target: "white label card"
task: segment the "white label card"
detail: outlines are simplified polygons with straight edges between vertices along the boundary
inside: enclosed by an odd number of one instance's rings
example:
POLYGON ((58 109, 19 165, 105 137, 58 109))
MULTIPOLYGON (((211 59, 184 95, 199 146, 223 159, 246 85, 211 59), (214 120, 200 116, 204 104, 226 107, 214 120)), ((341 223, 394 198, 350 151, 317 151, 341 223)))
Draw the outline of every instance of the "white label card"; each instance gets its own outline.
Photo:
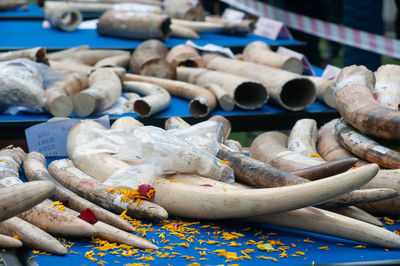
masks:
POLYGON ((226 8, 223 13, 221 17, 223 20, 235 22, 240 22, 244 19, 246 18, 246 14, 243 12, 229 8, 226 8))
POLYGON ((125 2, 127 3, 119 3, 113 4, 113 8, 114 10, 127 11, 131 11, 139 13, 154 13, 156 9, 156 6, 147 4, 135 3, 131 3, 125 2))
POLYGON ((282 54, 297 58, 297 59, 301 60, 301 61, 303 65, 303 74, 315 76, 315 73, 310 63, 306 57, 302 54, 284 47, 280 46, 279 46, 276 52, 280 54, 282 54))
POLYGON ((321 77, 325 78, 329 80, 337 80, 337 78, 340 72, 341 72, 341 68, 339 68, 335 66, 328 64, 325 68, 323 72, 321 77))
POLYGON ((233 59, 235 59, 235 56, 231 50, 232 49, 226 48, 212 44, 208 44, 203 46, 199 46, 197 45, 193 42, 189 40, 185 43, 185 44, 199 50, 207 52, 218 53, 233 59))
MULTIPOLYGON (((67 156, 66 146, 66 142, 69 131, 74 125, 80 121, 79 119, 67 119, 51 122, 44 122, 33 126, 26 129, 25 132, 28 148, 30 152, 34 151, 42 153, 45 157, 63 156, 67 156)), ((109 117, 106 115, 95 120, 107 128, 111 127, 110 126, 109 117)))
POLYGON ((268 38, 272 40, 275 40, 279 38, 277 37, 285 37, 289 39, 293 39, 293 38, 286 26, 282 23, 282 22, 263 17, 260 17, 257 21, 255 27, 254 34, 268 38))

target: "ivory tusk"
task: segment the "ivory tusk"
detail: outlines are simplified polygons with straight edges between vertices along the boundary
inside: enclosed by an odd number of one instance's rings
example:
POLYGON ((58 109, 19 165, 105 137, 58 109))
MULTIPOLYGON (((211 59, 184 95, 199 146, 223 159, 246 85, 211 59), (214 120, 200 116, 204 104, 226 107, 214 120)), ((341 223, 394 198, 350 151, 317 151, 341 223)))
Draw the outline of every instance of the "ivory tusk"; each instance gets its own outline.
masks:
POLYGON ((193 2, 186 0, 171 0, 173 1, 169 1, 164 4, 164 13, 168 16, 172 18, 174 18, 191 21, 204 21, 205 19, 205 12, 202 6, 200 5, 194 5, 193 2))
POLYGON ((123 84, 124 90, 136 92, 146 96, 135 100, 134 105, 134 111, 140 115, 144 117, 148 117, 161 111, 169 106, 171 97, 168 91, 161 87, 154 84, 144 82, 126 81, 123 84))
POLYGON ((40 63, 49 64, 48 59, 46 56, 46 48, 42 47, 36 47, 34 48, 24 49, 13 51, 2 53, 0 53, 0 61, 6 61, 21 58, 26 58, 40 63))
POLYGON ((253 32, 255 28, 255 23, 254 21, 249 19, 245 19, 239 22, 235 21, 228 21, 216 16, 208 16, 205 18, 206 22, 217 23, 222 24, 223 28, 221 32, 222 34, 233 35, 239 35, 243 36, 248 35, 248 34, 253 32))
POLYGON ((105 0, 93 2, 94 1, 86 0, 82 1, 78 0, 69 0, 67 1, 46 1, 44 6, 56 7, 67 4, 72 8, 74 8, 82 12, 99 13, 100 14, 109 9, 113 9, 114 5, 118 3, 136 3, 141 4, 154 5, 153 12, 156 13, 160 13, 161 11, 162 2, 155 0, 134 0, 136 1, 130 0, 119 0, 115 1, 111 0, 105 0))
POLYGON ((178 19, 171 19, 172 25, 176 25, 189 28, 196 32, 197 33, 207 33, 220 32, 223 30, 224 26, 219 23, 208 22, 202 21, 193 21, 178 19))
POLYGON ((55 178, 58 181, 64 186, 81 196, 105 208, 119 213, 127 209, 127 214, 132 217, 152 219, 168 219, 168 212, 163 208, 151 202, 144 200, 141 205, 137 206, 134 204, 129 204, 125 202, 120 202, 121 196, 116 194, 111 194, 105 190, 112 188, 103 184, 76 168, 70 160, 65 159, 54 161, 49 165, 49 171, 55 178))
POLYGON ((154 39, 166 40, 170 34, 170 26, 171 22, 170 18, 164 15, 154 14, 148 14, 128 12, 112 10, 108 10, 102 14, 97 25, 97 32, 102 35, 122 38, 143 40, 154 39))
POLYGON ((3 248, 18 248, 22 246, 22 242, 19 240, 12 237, 0 234, 0 247, 3 248))
POLYGON ((216 84, 210 84, 206 86, 205 86, 217 99, 218 103, 221 108, 222 109, 226 111, 231 111, 234 109, 235 105, 234 99, 233 99, 231 95, 220 86, 216 84))
POLYGON ((81 63, 81 64, 93 66, 98 62, 104 59, 115 56, 119 55, 123 55, 125 56, 130 53, 125 51, 120 50, 98 49, 94 49, 90 50, 78 50, 71 53, 68 53, 62 58, 58 60, 69 62, 71 61, 77 63, 81 63))
POLYGON ((137 74, 148 76, 152 76, 162 78, 171 79, 175 79, 176 75, 176 69, 166 61, 166 57, 168 52, 166 45, 162 42, 158 40, 148 40, 143 42, 136 48, 131 57, 129 63, 131 72, 137 74))
POLYGON ((75 9, 71 7, 67 4, 63 5, 59 5, 55 7, 52 7, 46 4, 44 10, 44 19, 48 21, 52 28, 61 30, 69 32, 76 30, 79 26, 83 19, 83 17, 80 11, 75 9))
POLYGON ((260 83, 256 81, 239 76, 217 71, 208 70, 200 68, 193 68, 185 67, 183 68, 177 68, 178 80, 181 76, 185 76, 189 77, 189 82, 200 86, 205 87, 211 84, 215 84, 223 89, 234 100, 235 104, 242 108, 251 110, 259 108, 268 101, 269 96, 266 88, 260 83))
POLYGON ((172 182, 160 179, 154 183, 154 187, 157 192, 155 196, 154 201, 167 209, 168 213, 172 215, 187 217, 207 219, 219 219, 245 217, 270 214, 287 211, 312 205, 325 201, 350 191, 364 184, 373 178, 376 174, 378 170, 378 165, 371 164, 354 170, 331 177, 320 180, 292 186, 262 189, 252 189, 236 191, 232 191, 210 187, 204 187, 191 185, 180 182, 172 182), (264 204, 267 200, 268 204, 264 204))
POLYGON ((53 116, 60 117, 68 117, 72 113, 73 109, 73 104, 70 96, 74 95, 82 90, 87 88, 89 83, 87 76, 78 72, 68 74, 63 80, 55 82, 46 87, 44 94, 46 100, 45 105, 45 109, 50 112, 53 116))
POLYGON ((258 64, 225 58, 218 56, 206 56, 204 58, 209 69, 226 72, 251 79, 261 83, 265 86, 273 102, 291 111, 299 111, 311 105, 314 101, 316 97, 316 89, 314 84, 308 79, 290 72, 258 64))
POLYGON ((65 205, 76 211, 81 212, 89 208, 90 208, 97 218, 102 221, 106 223, 126 231, 135 231, 135 229, 126 221, 120 217, 108 211, 101 208, 85 199, 80 197, 74 193, 67 189, 54 179, 48 172, 46 168, 46 158, 41 154, 36 152, 32 152, 28 154, 27 158, 24 162, 24 167, 27 179, 30 181, 37 180, 44 180, 49 181, 55 184, 56 188, 53 198, 59 201, 64 202, 68 202, 65 205))
MULTIPOLYGON (((355 156, 349 152, 338 143, 335 136, 335 124, 338 119, 334 119, 320 128, 317 143, 317 148, 318 152, 325 160, 329 161, 333 161, 341 159, 350 158, 354 158, 355 156)), ((357 161, 356 166, 360 166, 370 163, 358 158, 358 163, 357 161)))
POLYGON ((13 9, 23 5, 27 4, 27 1, 23 0, 10 0, 8 1, 4 1, 0 2, 0 10, 4 10, 13 9))
POLYGON ((126 111, 127 112, 133 112, 134 110, 134 104, 136 100, 140 98, 140 95, 136 93, 132 93, 131 92, 127 93, 124 93, 124 97, 128 100, 124 103, 124 108, 126 111))
POLYGON ((400 80, 398 76, 400 75, 400 67, 396 65, 387 64, 380 67, 378 69, 375 73, 376 82, 374 92, 373 90, 373 95, 376 100, 384 105, 389 108, 398 111, 400 103, 400 80))
POLYGON ((96 68, 103 67, 118 67, 127 68, 129 64, 130 57, 130 53, 128 52, 124 53, 119 54, 104 58, 96 62, 97 63, 93 66, 96 68))
POLYGON ((149 77, 131 74, 127 74, 125 80, 126 81, 139 81, 152 83, 162 87, 166 89, 172 95, 190 100, 189 106, 189 110, 193 117, 202 117, 208 115, 215 108, 216 104, 216 100, 214 95, 210 92, 204 88, 199 86, 184 82, 171 80, 152 77, 149 77))
POLYGON ((113 130, 117 130, 128 131, 134 128, 142 126, 144 124, 134 118, 130 117, 122 117, 113 122, 113 123, 110 129, 113 130))
POLYGON ((169 117, 165 122, 165 129, 168 130, 181 128, 185 128, 191 125, 189 124, 180 117, 169 117))
POLYGON ((183 38, 188 39, 199 39, 200 37, 197 33, 197 32, 188 27, 183 26, 175 24, 171 24, 170 27, 171 33, 171 37, 183 38))
POLYGON ((400 168, 400 153, 387 147, 381 145, 374 140, 360 133, 348 124, 342 119, 339 119, 337 122, 335 127, 336 131, 336 138, 340 145, 347 149, 349 151, 357 156, 370 162, 376 163, 382 167, 387 168, 396 169, 400 168))
POLYGON ((365 134, 390 140, 400 140, 400 135, 397 133, 400 132, 400 113, 397 111, 384 106, 376 101, 373 96, 371 91, 373 90, 375 83, 375 78, 372 72, 371 72, 363 66, 353 66, 342 68, 337 80, 336 93, 336 103, 338 111, 347 122, 361 132, 365 134))
POLYGON ((330 210, 337 214, 342 215, 358 220, 374 225, 379 226, 384 226, 384 224, 379 220, 367 212, 357 207, 353 206, 347 206, 349 207, 339 208, 335 208, 334 210, 330 210))
POLYGON ((243 149, 242 145, 240 144, 241 143, 235 140, 229 139, 224 142, 224 143, 228 148, 235 152, 242 153, 244 152, 243 149))
POLYGON ((66 255, 68 252, 67 248, 62 245, 59 241, 46 232, 39 228, 17 217, 12 217, 0 223, 0 233, 13 237, 14 235, 18 235, 23 244, 28 247, 32 249, 44 251, 60 255, 66 255))
POLYGON ((195 67, 204 68, 206 67, 205 63, 203 59, 200 55, 197 50, 190 46, 183 44, 182 45, 178 45, 172 48, 171 48, 166 57, 166 61, 173 67, 175 68, 179 66, 195 67))
POLYGON ((6 177, 0 177, 0 222, 19 214, 25 211, 30 209, 44 200, 50 196, 55 190, 55 186, 49 182, 35 182, 28 184, 16 184, 11 187, 1 187, 1 185, 6 177))
POLYGON ((76 51, 90 50, 89 49, 91 48, 87 45, 82 45, 74 47, 54 52, 47 53, 47 58, 50 60, 57 61, 61 60, 67 56, 73 55, 76 51))
POLYGON ((89 88, 86 89, 74 95, 72 99, 73 103, 73 109, 75 114, 79 116, 87 116, 93 113, 101 112, 112 106, 116 102, 120 96, 122 91, 122 87, 120 79, 116 73, 112 71, 105 68, 101 68, 95 70, 89 77, 89 88))
POLYGON ((269 45, 262 41, 256 41, 249 44, 244 48, 243 53, 243 57, 245 61, 247 61, 275 68, 281 69, 298 74, 302 74, 303 70, 303 66, 302 62, 298 59, 284 54, 280 54, 272 51, 269 45))
POLYGON ((50 66, 55 69, 68 73, 73 73, 77 72, 83 75, 89 76, 90 74, 94 69, 94 67, 86 65, 83 64, 75 61, 56 61, 50 60, 50 66))
POLYGON ((307 78, 311 80, 314 84, 316 88, 317 92, 317 99, 318 99, 322 101, 327 105, 332 108, 336 108, 336 106, 334 94, 334 89, 336 84, 336 80, 329 80, 321 77, 313 76, 304 76, 307 78))
POLYGON ((225 143, 231 132, 231 125, 229 120, 224 117, 220 115, 214 115, 207 120, 212 121, 214 121, 220 124, 220 127, 218 137, 218 141, 221 143, 225 143))

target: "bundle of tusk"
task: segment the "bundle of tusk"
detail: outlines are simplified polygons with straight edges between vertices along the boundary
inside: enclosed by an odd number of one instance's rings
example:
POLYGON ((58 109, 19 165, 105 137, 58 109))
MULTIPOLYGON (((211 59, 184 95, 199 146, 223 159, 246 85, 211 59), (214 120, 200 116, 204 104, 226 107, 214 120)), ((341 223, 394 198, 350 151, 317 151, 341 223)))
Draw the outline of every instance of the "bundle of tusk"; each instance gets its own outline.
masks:
POLYGON ((381 103, 387 107, 391 109, 398 110, 400 105, 400 77, 399 79, 400 71, 400 66, 387 64, 380 67, 378 69, 375 73, 376 82, 374 92, 373 90, 373 95, 376 100, 381 103))
POLYGON ((134 231, 134 228, 126 221, 120 217, 108 211, 101 208, 85 199, 80 197, 74 193, 67 189, 54 179, 48 172, 46 168, 46 158, 41 154, 36 152, 32 152, 27 155, 27 159, 24 161, 24 167, 27 179, 31 181, 36 180, 43 180, 50 181, 56 185, 56 189, 52 197, 57 200, 62 202, 66 202, 65 205, 76 211, 81 212, 89 208, 95 215, 98 219, 106 223, 126 231, 134 231))
POLYGON ((105 208, 119 213, 127 209, 127 214, 132 217, 152 219, 167 219, 168 215, 167 211, 161 207, 149 201, 143 200, 142 204, 137 206, 136 204, 130 204, 126 202, 121 202, 121 195, 108 193, 107 190, 112 188, 99 182, 95 179, 84 173, 73 165, 72 161, 65 159, 61 160, 53 161, 48 168, 51 175, 64 186, 81 196, 105 208))
POLYGON ((201 68, 180 67, 182 68, 177 68, 177 76, 179 80, 183 80, 187 77, 189 82, 204 87, 214 84, 220 87, 234 100, 235 104, 241 108, 251 110, 259 108, 268 101, 269 96, 266 88, 261 83, 247 78, 218 71, 214 71, 201 68))
POLYGON ((118 67, 127 68, 129 64, 130 57, 131 57, 129 52, 123 52, 125 53, 118 54, 108 57, 102 59, 96 62, 97 63, 93 66, 96 68, 103 67, 118 67))
POLYGON ((25 211, 30 209, 44 200, 50 196, 55 190, 55 186, 49 182, 34 182, 27 184, 16 184, 10 187, 2 187, 3 183, 7 182, 7 177, 0 176, 0 221, 3 221, 9 218, 19 214, 25 211))
POLYGON ((123 117, 119 118, 115 121, 113 123, 110 129, 113 130, 117 130, 128 131, 134 128, 143 126, 143 123, 142 123, 134 118, 132 117, 123 117))
POLYGON ((55 69, 59 70, 66 73, 73 73, 77 72, 83 75, 89 76, 91 72, 95 71, 94 70, 94 67, 90 66, 74 61, 62 61, 50 60, 50 66, 55 69))
POLYGON ((400 153, 387 147, 381 145, 374 140, 360 133, 355 129, 344 121, 343 119, 339 119, 337 122, 335 127, 336 131, 336 138, 340 145, 345 148, 349 151, 357 156, 370 162, 376 163, 382 167, 387 168, 396 169, 400 168, 400 153))
POLYGON ((208 16, 205 18, 206 22, 217 23, 222 24, 223 26, 221 33, 229 35, 244 35, 244 36, 254 31, 255 27, 255 23, 254 21, 249 19, 245 19, 239 22, 235 21, 230 21, 224 20, 220 17, 214 16, 208 16))
POLYGON ((49 64, 48 59, 46 56, 46 48, 42 47, 36 47, 34 48, 24 49, 6 52, 7 53, 0 53, 0 61, 6 61, 15 59, 20 58, 26 58, 36 62, 43 63, 48 65, 49 64))
POLYGON ((122 90, 121 80, 115 72, 106 68, 100 68, 93 71, 89 77, 89 88, 86 89, 74 95, 72 99, 73 103, 73 109, 75 114, 79 116, 87 116, 95 112, 100 112, 105 110, 113 105, 117 101, 121 94, 122 90))
POLYGON ((76 30, 79 26, 83 19, 83 17, 80 11, 75 9, 71 7, 67 4, 63 5, 52 6, 45 5, 44 12, 44 17, 50 24, 52 28, 70 32, 76 30))
POLYGON ((179 81, 165 79, 131 74, 127 74, 125 80, 126 81, 139 81, 151 83, 155 84, 164 88, 172 95, 190 100, 189 106, 189 110, 193 117, 202 117, 208 115, 216 106, 216 100, 214 95, 206 89, 202 87, 188 83, 179 81))
POLYGON ((188 27, 183 26, 175 24, 171 24, 170 27, 171 33, 171 37, 183 38, 188 39, 198 39, 201 37, 195 31, 188 27))
POLYGON ((60 255, 66 255, 68 252, 67 248, 62 245, 59 241, 46 232, 39 228, 17 217, 13 217, 0 223, 0 233, 13 237, 13 236, 18 235, 23 244, 28 247, 32 249, 44 251, 60 255))
POLYGON ((129 91, 133 91, 141 94, 146 96, 139 99, 135 100, 134 105, 134 111, 140 115, 140 116, 147 117, 159 112, 168 107, 171 97, 168 91, 161 87, 154 84, 144 82, 126 81, 123 84, 124 90, 129 91))
POLYGON ((176 25, 192 29, 194 31, 197 33, 206 33, 221 32, 224 28, 223 24, 218 23, 201 21, 192 21, 180 19, 171 19, 172 25, 176 25))
POLYGON ((23 0, 4 0, 0 2, 0 10, 4 10, 13 9, 23 5, 27 4, 27 1, 23 0))
POLYGON ((78 51, 88 50, 91 48, 87 45, 79 45, 81 46, 77 46, 66 49, 60 50, 61 51, 51 52, 47 53, 47 58, 50 60, 61 60, 65 58, 67 57, 65 56, 70 56, 74 54, 74 53, 78 51))
POLYGON ((172 48, 171 48, 166 57, 166 61, 173 67, 175 68, 179 66, 196 67, 205 68, 205 63, 203 59, 200 55, 197 50, 190 46, 183 44, 182 45, 178 45, 172 48))
POLYGON ((145 40, 150 39, 159 39, 163 40, 167 39, 170 34, 170 26, 171 22, 170 18, 164 15, 154 14, 148 14, 128 12, 112 10, 108 10, 100 17, 97 26, 97 32, 102 35, 131 39, 145 40))
POLYGON ((305 77, 310 79, 314 84, 316 88, 317 92, 317 99, 318 99, 322 101, 328 106, 332 108, 336 108, 336 106, 334 94, 334 89, 336 84, 336 80, 331 80, 320 77, 314 76, 305 76, 305 77))
POLYGON ((0 248, 18 248, 22 246, 22 242, 21 241, 17 239, 6 235, 0 234, 0 248))
POLYGON ((246 46, 243 51, 243 60, 247 61, 276 68, 281 69, 292 72, 298 74, 302 74, 303 70, 303 65, 301 61, 297 58, 289 56, 284 54, 280 54, 273 51, 272 50, 269 45, 262 41, 254 41, 246 46))
POLYGON ((194 5, 192 1, 186 0, 172 0, 164 4, 164 13, 170 17, 173 18, 191 21, 204 21, 205 19, 205 11, 201 5, 194 5))
POLYGON ((44 94, 46 100, 45 105, 45 109, 50 112, 53 116, 60 117, 68 117, 72 113, 73 109, 73 104, 71 98, 71 96, 87 88, 89 83, 87 76, 78 72, 76 72, 68 75, 62 80, 53 83, 46 87, 44 94))
POLYGON ((375 100, 372 93, 375 83, 375 78, 372 72, 371 72, 363 66, 352 66, 343 68, 338 77, 336 88, 336 102, 337 108, 342 117, 351 125, 356 128, 362 133, 373 136, 390 140, 400 140, 400 136, 398 133, 400 130, 400 113, 396 110, 391 109, 383 105, 375 100))
POLYGON ((131 72, 137 74, 148 76, 152 76, 162 78, 171 79, 175 79, 176 73, 175 67, 169 64, 166 60, 168 50, 164 43, 158 40, 148 40, 143 42, 136 48, 131 57, 129 63, 131 72))
POLYGON ((299 111, 307 107, 313 103, 316 97, 316 89, 314 84, 308 79, 290 72, 266 66, 253 63, 230 59, 212 55, 204 57, 208 68, 213 70, 222 71, 251 79, 261 83, 265 86, 272 101, 288 110, 295 111, 299 111))
MULTIPOLYGON (((318 133, 317 148, 318 152, 325 160, 329 161, 333 161, 348 158, 354 158, 355 156, 353 155, 339 144, 336 139, 335 134, 335 125, 338 119, 334 119, 327 123, 321 127, 318 133)), ((370 163, 358 158, 357 157, 358 161, 355 166, 360 166, 370 163)))
POLYGON ((210 187, 189 185, 182 182, 172 182, 167 179, 157 179, 154 183, 154 187, 157 192, 153 201, 164 207, 172 215, 187 217, 206 219, 217 219, 232 218, 256 216, 282 212, 317 204, 335 197, 361 186, 373 178, 376 174, 378 170, 378 165, 371 164, 342 174, 312 182, 290 186, 274 188, 238 190, 232 191, 210 187), (266 200, 269 204, 264 204, 266 200))

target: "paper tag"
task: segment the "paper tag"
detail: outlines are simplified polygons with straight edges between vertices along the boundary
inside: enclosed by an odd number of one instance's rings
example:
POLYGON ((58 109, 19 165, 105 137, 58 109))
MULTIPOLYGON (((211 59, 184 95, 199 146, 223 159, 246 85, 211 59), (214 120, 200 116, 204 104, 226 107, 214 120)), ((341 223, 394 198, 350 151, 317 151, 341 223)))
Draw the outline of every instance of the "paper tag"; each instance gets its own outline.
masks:
POLYGON ((390 149, 386 147, 378 145, 378 146, 373 147, 372 150, 373 150, 379 153, 384 154, 386 154, 389 150, 390 152, 390 149))
MULTIPOLYGON (((25 132, 28 148, 30 152, 34 151, 42 153, 45 157, 62 156, 67 156, 66 146, 66 142, 68 134, 70 130, 74 125, 80 121, 79 119, 66 119, 53 122, 44 122, 33 126, 26 129, 25 132)), ((111 127, 110 126, 109 118, 107 115, 102 117, 95 120, 107 128, 111 127)))
POLYGON ((199 50, 207 52, 218 53, 233 59, 235 59, 235 57, 231 49, 227 48, 226 48, 212 44, 208 44, 203 46, 199 46, 194 43, 193 41, 189 40, 185 43, 185 44, 199 50))
MULTIPOLYGON (((200 5, 200 4, 199 0, 186 0, 186 1, 191 3, 192 6, 196 6, 200 5)), ((175 2, 177 0, 164 0, 163 3, 164 7, 167 3, 171 2, 175 2)))
POLYGON ((112 8, 115 10, 126 11, 131 11, 139 13, 154 13, 156 9, 156 6, 147 4, 135 3, 115 3, 117 4, 113 4, 112 8))
POLYGON ((282 22, 263 17, 262 17, 257 20, 255 27, 254 34, 268 38, 272 40, 276 40, 279 37, 285 37, 289 39, 293 39, 293 38, 286 26, 282 23, 282 22))
POLYGON ((96 29, 97 27, 98 19, 92 19, 94 20, 90 20, 82 21, 79 26, 78 29, 96 29))
POLYGON ((229 8, 226 8, 223 13, 221 17, 224 20, 234 22, 240 22, 244 19, 246 18, 246 14, 243 12, 229 8))
POLYGON ((94 179, 79 169, 74 167, 70 167, 66 169, 68 170, 67 171, 74 175, 76 177, 80 179, 89 180, 90 180, 94 179))
POLYGON ((328 64, 325 68, 323 72, 321 77, 325 78, 329 80, 337 80, 337 78, 340 72, 341 72, 341 68, 339 68, 335 66, 328 64))
POLYGON ((315 73, 310 63, 306 57, 302 54, 289 49, 281 46, 279 46, 277 51, 276 51, 277 53, 286 55, 297 58, 297 59, 301 60, 301 61, 303 65, 303 74, 315 76, 315 73))

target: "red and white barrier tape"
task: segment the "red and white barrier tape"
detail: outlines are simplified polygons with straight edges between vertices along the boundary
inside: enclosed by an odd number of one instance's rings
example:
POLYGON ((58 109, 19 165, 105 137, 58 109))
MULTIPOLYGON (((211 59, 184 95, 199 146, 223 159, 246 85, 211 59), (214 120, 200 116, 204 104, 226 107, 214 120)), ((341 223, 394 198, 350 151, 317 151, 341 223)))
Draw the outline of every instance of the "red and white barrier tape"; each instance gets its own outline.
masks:
POLYGON ((363 31, 327 22, 280 9, 270 5, 253 0, 220 0, 223 2, 254 15, 261 17, 265 17, 276 20, 281 21, 289 27, 317 36, 354 47, 400 59, 400 40, 393 39, 363 31))

